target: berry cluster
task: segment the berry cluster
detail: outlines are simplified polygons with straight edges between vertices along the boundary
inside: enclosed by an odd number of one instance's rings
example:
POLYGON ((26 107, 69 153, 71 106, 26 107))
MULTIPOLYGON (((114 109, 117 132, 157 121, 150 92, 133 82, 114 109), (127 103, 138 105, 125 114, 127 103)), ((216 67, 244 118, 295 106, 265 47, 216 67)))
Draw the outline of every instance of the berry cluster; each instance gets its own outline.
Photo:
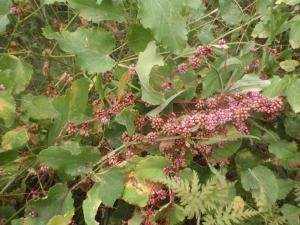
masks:
POLYGON ((107 124, 110 118, 111 117, 115 115, 121 111, 125 108, 135 103, 135 96, 127 93, 117 102, 112 106, 109 110, 105 111, 98 110, 94 112, 95 118, 90 119, 79 124, 79 126, 74 123, 70 123, 66 126, 66 130, 69 135, 73 135, 77 133, 78 133, 82 136, 86 137, 90 136, 90 135, 92 131, 89 126, 92 122, 98 121, 102 123, 100 124, 107 124))
MULTIPOLYGON (((179 171, 185 166, 185 160, 186 150, 189 149, 194 155, 204 154, 209 164, 214 148, 212 145, 206 145, 201 142, 215 136, 226 136, 227 134, 229 125, 233 126, 242 134, 246 136, 249 132, 247 121, 254 113, 260 113, 268 120, 274 119, 284 108, 283 101, 279 98, 272 98, 264 96, 257 92, 249 92, 247 93, 238 93, 234 95, 221 95, 214 98, 212 97, 205 99, 198 99, 186 103, 189 110, 178 114, 172 113, 165 117, 157 116, 152 117, 138 116, 135 123, 137 124, 140 132, 131 136, 125 131, 121 137, 124 142, 129 143, 127 147, 131 153, 135 152, 133 147, 137 144, 143 144, 145 148, 156 144, 161 136, 166 140, 160 142, 159 148, 164 155, 172 161, 172 166, 165 168, 164 172, 168 175, 176 177, 179 175, 179 171)), ((222 147, 225 142, 220 142, 217 147, 222 147)), ((226 162, 219 162, 220 166, 226 162)))

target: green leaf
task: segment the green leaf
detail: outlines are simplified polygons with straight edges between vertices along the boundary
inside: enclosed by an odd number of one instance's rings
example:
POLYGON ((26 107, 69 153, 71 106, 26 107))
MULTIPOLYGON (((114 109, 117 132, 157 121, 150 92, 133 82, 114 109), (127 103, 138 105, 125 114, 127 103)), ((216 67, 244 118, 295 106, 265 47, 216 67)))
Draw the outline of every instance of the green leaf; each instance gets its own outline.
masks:
POLYGON ((59 96, 54 99, 53 104, 55 108, 61 115, 55 120, 54 125, 50 128, 48 140, 49 144, 51 145, 57 137, 67 122, 81 122, 83 119, 85 111, 87 107, 89 90, 89 82, 87 78, 82 78, 77 80, 72 84, 71 88, 67 90, 66 95, 63 96, 59 96))
POLYGON ((29 118, 36 119, 36 120, 49 119, 55 118, 60 115, 59 114, 57 110, 54 107, 51 100, 45 96, 44 95, 38 96, 34 96, 30 94, 29 94, 22 97, 22 107, 21 105, 22 110, 26 111, 29 118))
POLYGON ((9 14, 10 10, 10 9, 12 5, 11 1, 4 0, 0 0, 0 35, 4 34, 6 30, 6 26, 9 24, 9 20, 7 16, 9 14))
POLYGON ((280 209, 280 210, 287 219, 288 221, 288 225, 300 225, 300 221, 299 216, 300 211, 299 207, 293 206, 295 205, 288 204, 284 204, 280 209))
POLYGON ((299 90, 300 84, 300 79, 298 78, 294 78, 290 83, 287 88, 286 93, 287 99, 293 110, 296 113, 300 112, 300 94, 299 90))
POLYGON ((14 56, 10 55, 6 55, 4 56, 0 56, 0 84, 3 84, 6 90, 14 94, 18 94, 26 89, 26 88, 29 84, 33 72, 32 67, 31 65, 23 62, 21 60, 14 56))
POLYGON ((85 223, 88 225, 98 225, 98 223, 95 219, 98 209, 101 203, 102 203, 100 198, 98 196, 98 191, 96 186, 94 185, 87 193, 87 197, 83 202, 82 207, 84 215, 85 223))
POLYGON ((158 156, 150 156, 140 161, 136 167, 136 169, 134 173, 135 177, 155 182, 158 182, 164 180, 166 176, 163 171, 164 168, 169 166, 171 165, 170 161, 166 160, 164 157, 158 156))
POLYGON ((12 164, 12 160, 13 162, 18 156, 18 152, 16 151, 4 151, 0 150, 0 166, 2 167, 6 164, 12 164))
POLYGON ((243 18, 243 15, 240 10, 235 1, 231 0, 219 0, 219 8, 221 15, 221 16, 225 22, 229 25, 235 25, 241 22, 243 18))
POLYGON ((290 44, 291 45, 293 49, 300 48, 300 16, 295 16, 290 23, 290 36, 289 40, 290 44))
POLYGON ((29 139, 29 136, 25 127, 19 127, 17 128, 9 131, 3 135, 2 140, 2 148, 5 150, 18 150, 23 148, 27 143, 29 139))
POLYGON ((145 51, 139 54, 138 63, 137 61, 136 69, 142 88, 142 100, 143 100, 148 103, 154 105, 158 105, 162 103, 163 102, 163 98, 162 94, 155 90, 154 90, 152 86, 150 86, 150 74, 153 66, 159 65, 160 66, 164 65, 163 58, 163 57, 156 53, 157 46, 156 48, 155 42, 150 42, 147 47, 145 51))
POLYGON ((127 40, 127 45, 137 53, 143 51, 144 51, 147 46, 147 45, 153 38, 151 31, 148 29, 143 28, 140 24, 135 24, 131 27, 130 27, 126 38, 127 40))
POLYGON ((141 21, 141 24, 146 28, 150 28, 154 35, 155 39, 162 43, 162 44, 172 52, 177 53, 184 49, 185 45, 186 45, 187 35, 186 25, 184 19, 180 13, 180 8, 182 7, 183 1, 179 0, 139 0, 139 10, 138 15, 141 21))
POLYGON ((276 201, 278 198, 278 192, 279 190, 277 180, 274 174, 271 170, 266 167, 262 166, 258 166, 254 168, 242 173, 241 180, 242 185, 243 187, 246 191, 250 191, 255 199, 257 204, 260 209, 260 211, 264 211, 269 210, 276 201))
POLYGON ((135 131, 136 127, 135 126, 135 120, 138 114, 138 112, 137 111, 130 108, 126 108, 118 114, 116 116, 116 122, 117 122, 122 125, 126 126, 126 128, 128 132, 129 135, 133 135, 135 131))
POLYGON ((140 212, 136 211, 134 214, 134 216, 129 220, 128 221, 128 225, 138 225, 142 224, 143 220, 144 220, 143 216, 140 212))
POLYGON ((299 62, 295 60, 287 60, 280 62, 280 64, 279 64, 281 68, 287 72, 293 72, 299 64, 299 62))
POLYGON ((82 116, 87 106, 88 101, 89 83, 88 79, 84 78, 75 81, 67 92, 65 96, 62 96, 58 97, 54 103, 56 109, 61 112, 62 116, 66 117, 68 121, 75 121, 82 116))
POLYGON ((285 131, 289 136, 294 137, 299 137, 300 135, 300 116, 298 113, 297 115, 293 117, 289 117, 285 118, 284 122, 285 130, 285 131))
POLYGON ((79 15, 83 17, 84 19, 95 22, 99 22, 105 20, 113 20, 121 22, 124 20, 124 15, 123 8, 122 4, 117 1, 109 0, 102 0, 102 2, 97 2, 94 0, 67 0, 69 5, 77 11, 78 11, 79 15))
POLYGON ((98 192, 98 197, 102 200, 103 204, 109 207, 113 207, 114 203, 122 194, 124 190, 124 178, 119 168, 113 168, 104 172, 96 174, 93 178, 93 179, 96 183, 95 185, 98 192))
POLYGON ((161 105, 151 111, 147 113, 148 116, 152 116, 153 117, 157 115, 161 112, 176 98, 184 92, 184 90, 181 91, 173 95, 162 103, 161 105))
POLYGON ((39 158, 43 163, 49 167, 57 170, 71 176, 83 175, 91 171, 94 165, 96 165, 100 158, 99 150, 95 147, 85 146, 79 146, 79 143, 71 142, 61 146, 53 146, 43 150, 39 154, 39 158))
POLYGON ((284 4, 291 5, 292 6, 300 3, 300 0, 277 0, 276 3, 277 4, 286 3, 284 4))
POLYGON ((72 194, 68 189, 68 187, 64 184, 59 183, 52 187, 51 187, 46 198, 35 200, 30 200, 28 206, 26 210, 26 215, 29 215, 25 219, 25 224, 35 225, 48 224, 54 216, 67 214, 68 215, 72 212, 74 213, 72 194), (39 216, 37 217, 33 217, 29 214, 32 210, 36 210, 39 216))
POLYGON ((199 9, 204 7, 204 4, 202 0, 184 0, 184 4, 185 6, 195 10, 199 9))
POLYGON ((133 183, 131 182, 126 183, 122 199, 130 204, 135 205, 140 207, 144 207, 147 205, 148 199, 150 192, 147 187, 143 184, 137 181, 133 183))
POLYGON ((57 2, 58 3, 64 3, 68 0, 42 0, 44 4, 53 4, 57 2))
POLYGON ((262 14, 260 15, 266 16, 266 15, 268 12, 268 7, 272 6, 273 4, 273 0, 257 0, 256 3, 256 9, 257 13, 262 14))
POLYGON ((254 38, 266 38, 270 36, 270 32, 267 28, 265 24, 261 21, 259 22, 255 25, 255 27, 252 32, 251 36, 254 38))
POLYGON ((75 211, 71 210, 66 213, 67 214, 62 215, 58 215, 51 218, 49 222, 48 221, 47 225, 69 225, 72 220, 74 213, 74 212, 75 211))
POLYGON ((112 52, 115 46, 115 41, 111 33, 104 31, 97 30, 92 28, 86 29, 80 28, 73 32, 65 31, 59 32, 53 32, 49 27, 43 29, 43 33, 46 38, 56 40, 61 48, 66 52, 73 54, 75 54, 77 62, 81 69, 91 74, 105 72, 110 70, 114 67, 115 63, 113 59, 109 56, 112 52))
POLYGON ((242 171, 249 169, 247 168, 252 168, 256 166, 260 159, 258 155, 255 154, 251 151, 247 149, 242 149, 244 150, 239 151, 236 156, 235 159, 236 166, 239 172, 242 171))
POLYGON ((213 31, 215 27, 212 25, 208 25, 204 26, 199 32, 198 35, 197 35, 201 44, 206 45, 210 44, 211 43, 216 39, 214 35, 214 32, 213 31))
POLYGON ((285 91, 287 87, 291 80, 289 76, 285 76, 281 79, 279 76, 275 76, 270 79, 271 84, 267 87, 263 89, 263 95, 271 97, 281 96, 285 95, 285 91))
POLYGON ((269 147, 269 152, 273 154, 279 159, 289 159, 294 157, 297 152, 297 144, 293 142, 283 141, 285 140, 279 140, 281 141, 271 143, 269 147))
POLYGON ((282 199, 286 198, 286 197, 291 190, 295 187, 295 182, 293 180, 289 179, 277 179, 278 184, 279 188, 278 199, 282 199))
POLYGON ((269 86, 272 83, 268 80, 263 80, 261 79, 257 76, 246 74, 243 78, 239 80, 232 86, 230 91, 234 93, 237 92, 243 92, 256 91, 260 91, 265 88, 269 86))
POLYGON ((123 192, 124 188, 124 179, 119 169, 114 168, 107 171, 103 173, 95 174, 96 182, 91 190, 87 192, 87 197, 85 201, 84 199, 83 205, 83 209, 85 221, 87 225, 98 225, 98 223, 95 219, 98 209, 98 208, 102 202, 109 207, 113 207, 115 201, 120 198, 123 192))
POLYGON ((2 219, 6 219, 7 221, 10 217, 14 216, 15 212, 16 214, 16 209, 15 211, 14 207, 10 206, 3 206, 1 207, 0 208, 0 214, 2 217, 2 219))
POLYGON ((16 104, 14 98, 6 91, 1 91, 0 94, 0 118, 3 120, 6 127, 11 127, 15 120, 16 114, 16 104))
POLYGON ((224 146, 223 148, 217 148, 214 152, 212 157, 213 157, 214 162, 218 162, 222 161, 226 159, 232 155, 238 150, 242 143, 242 142, 241 138, 240 140, 236 141, 227 142, 224 146))
POLYGON ((176 225, 185 220, 185 215, 184 208, 179 205, 175 204, 173 205, 175 206, 170 206, 170 204, 168 204, 163 206, 162 206, 155 215, 155 220, 159 219, 161 218, 166 220, 167 224, 172 225, 176 225))

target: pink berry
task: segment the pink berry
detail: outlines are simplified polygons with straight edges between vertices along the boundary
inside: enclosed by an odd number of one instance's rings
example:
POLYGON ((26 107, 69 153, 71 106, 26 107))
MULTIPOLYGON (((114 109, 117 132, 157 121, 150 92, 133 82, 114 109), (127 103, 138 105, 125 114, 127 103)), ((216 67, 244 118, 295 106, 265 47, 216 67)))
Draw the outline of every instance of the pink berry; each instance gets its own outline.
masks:
POLYGON ((218 41, 218 45, 225 45, 226 43, 227 42, 223 39, 222 39, 218 41))
POLYGON ((178 72, 182 74, 185 74, 188 70, 188 65, 185 63, 181 63, 183 64, 178 65, 178 72))
POLYGON ((172 88, 172 83, 171 82, 167 82, 162 85, 164 86, 162 86, 165 91, 171 90, 172 88))
POLYGON ((131 64, 130 66, 129 64, 128 71, 130 75, 135 75, 136 73, 136 65, 135 64, 131 64))

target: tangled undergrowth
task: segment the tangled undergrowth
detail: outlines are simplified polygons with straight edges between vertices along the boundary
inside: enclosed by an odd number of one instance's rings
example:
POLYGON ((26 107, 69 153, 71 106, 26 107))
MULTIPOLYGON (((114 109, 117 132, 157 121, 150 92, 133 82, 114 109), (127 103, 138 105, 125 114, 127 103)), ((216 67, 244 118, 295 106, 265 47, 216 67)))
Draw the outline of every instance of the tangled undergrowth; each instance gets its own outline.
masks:
POLYGON ((238 224, 299 225, 300 185, 299 181, 300 155, 300 91, 299 63, 300 57, 300 0, 259 0, 253 1, 227 0, 32 0, 0 0, 0 224, 23 225, 171 225, 182 224, 225 225, 238 224))

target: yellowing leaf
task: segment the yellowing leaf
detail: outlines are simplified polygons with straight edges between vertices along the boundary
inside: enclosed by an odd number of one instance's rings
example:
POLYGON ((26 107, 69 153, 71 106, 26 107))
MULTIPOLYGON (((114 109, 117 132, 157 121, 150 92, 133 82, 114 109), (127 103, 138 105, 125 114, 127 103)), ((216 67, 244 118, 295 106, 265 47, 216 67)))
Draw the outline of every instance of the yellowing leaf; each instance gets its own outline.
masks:
POLYGON ((298 78, 294 78, 290 83, 287 88, 286 93, 287 99, 292 108, 295 113, 299 113, 300 111, 300 93, 299 89, 300 85, 300 79, 298 78))
POLYGON ((6 127, 9 127, 14 123, 16 110, 16 104, 14 99, 8 92, 4 91, 0 92, 0 118, 3 120, 6 127))
POLYGON ((72 210, 68 211, 66 214, 62 215, 59 215, 55 216, 49 220, 48 224, 46 225, 69 225, 72 220, 72 218, 74 214, 74 210, 72 210))
POLYGON ((125 89, 126 85, 131 79, 131 74, 130 76, 129 72, 125 72, 122 76, 119 82, 118 91, 118 95, 119 99, 126 93, 125 89))
POLYGON ((29 140, 29 136, 25 127, 19 127, 6 133, 4 135, 2 138, 2 148, 5 150, 18 150, 24 147, 28 141, 29 140))
POLYGON ((299 64, 299 62, 295 60, 287 60, 280 62, 280 67, 287 72, 293 72, 299 64))
POLYGON ((3 84, 6 90, 13 94, 18 94, 25 90, 28 85, 29 85, 33 71, 31 64, 26 63, 22 61, 18 58, 14 56, 10 55, 0 56, 0 84, 3 84))
POLYGON ((153 66, 157 65, 162 66, 163 64, 164 66, 163 57, 161 56, 156 52, 157 48, 155 44, 155 42, 150 42, 147 47, 145 51, 139 54, 139 58, 136 67, 136 71, 138 75, 142 88, 142 100, 153 105, 158 105, 162 103, 163 101, 163 96, 150 85, 150 74, 153 66))

